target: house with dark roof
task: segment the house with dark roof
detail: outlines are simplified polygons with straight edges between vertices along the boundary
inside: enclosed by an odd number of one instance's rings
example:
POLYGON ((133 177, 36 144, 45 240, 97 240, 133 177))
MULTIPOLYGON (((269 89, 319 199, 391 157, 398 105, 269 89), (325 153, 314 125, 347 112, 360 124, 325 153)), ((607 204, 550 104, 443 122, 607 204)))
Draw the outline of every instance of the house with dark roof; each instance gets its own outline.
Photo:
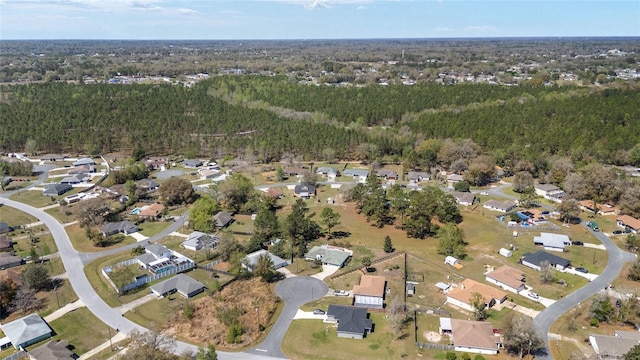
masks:
POLYGON ((48 196, 58 196, 63 194, 71 190, 72 186, 69 184, 49 184, 45 186, 45 191, 44 189, 43 195, 48 196))
POLYGON ((187 159, 182 161, 182 165, 186 168, 193 168, 193 169, 201 167, 203 164, 203 162, 201 160, 197 159, 187 159))
POLYGON ((229 212, 219 212, 213 216, 214 225, 219 229, 224 228, 228 226, 234 221, 233 214, 229 212))
POLYGON ((354 285, 353 289, 354 301, 354 306, 359 307, 382 309, 384 306, 384 300, 386 285, 386 279, 382 276, 362 275, 359 285, 354 285))
POLYGON ((36 348, 28 351, 29 358, 32 360, 56 360, 77 359, 78 357, 74 352, 69 349, 69 345, 67 341, 63 340, 59 341, 55 340, 52 340, 43 345, 36 348))
POLYGON ((74 175, 63 178, 60 182, 62 184, 77 184, 84 183, 88 182, 91 178, 88 174, 84 173, 79 173, 74 175))
POLYGON ((353 252, 348 250, 327 245, 321 246, 314 246, 308 253, 304 255, 305 259, 312 261, 317 260, 321 261, 323 265, 330 265, 334 266, 343 267, 346 263, 348 259, 352 256, 353 252))
POLYGON ((8 224, 9 223, 4 222, 0 222, 0 234, 4 234, 9 232, 13 230, 12 229, 8 224))
POLYGON ((505 213, 510 211, 516 207, 516 203, 513 201, 499 201, 491 199, 492 200, 487 200, 483 205, 484 208, 494 211, 505 213))
POLYGON ((440 330, 441 334, 445 334, 450 336, 450 341, 453 346, 455 351, 470 353, 496 355, 502 346, 502 341, 499 334, 494 333, 492 324, 488 322, 475 321, 449 318, 440 318, 440 330))
POLYGON ((152 191, 157 190, 160 185, 152 179, 146 178, 145 179, 141 179, 136 182, 136 187, 147 191, 152 191))
POLYGON ((474 203, 476 198, 474 194, 469 192, 462 192, 452 191, 451 194, 456 200, 457 204, 465 206, 470 206, 474 203))
POLYGON ((373 328, 373 323, 368 317, 367 309, 355 307, 330 304, 326 316, 326 322, 333 323, 337 323, 337 337, 356 339, 363 339, 373 328))
POLYGON ((504 265, 496 269, 485 274, 485 280, 500 287, 501 288, 512 292, 517 293, 525 289, 525 277, 522 271, 508 265, 504 265))
POLYGON ((548 253, 541 250, 534 253, 527 253, 521 258, 520 262, 522 265, 530 267, 539 271, 541 270, 541 264, 546 261, 553 267, 557 269, 562 270, 570 266, 570 261, 564 258, 548 253))
POLYGON ((309 184, 303 183, 304 184, 299 184, 295 185, 294 190, 294 196, 296 197, 305 198, 307 199, 311 197, 315 197, 316 195, 316 190, 315 186, 309 184))
POLYGON ((176 292, 186 298, 192 297, 204 291, 205 287, 202 283, 184 274, 179 274, 171 278, 156 284, 151 287, 151 291, 159 296, 164 296, 176 292))
POLYGON ((39 342, 52 336, 53 332, 48 325, 39 315, 34 313, 24 317, 5 324, 0 324, 0 327, 6 336, 11 342, 14 348, 19 349, 39 342))
POLYGON ((377 177, 383 178, 386 180, 397 180, 398 178, 398 174, 396 171, 388 169, 381 169, 376 172, 377 177))
POLYGON ((121 222, 105 223, 102 227, 102 235, 107 236, 113 235, 118 233, 122 233, 128 235, 139 231, 139 228, 134 224, 128 221, 119 221, 121 222))
POLYGON ((9 251, 12 247, 13 244, 11 240, 6 234, 0 234, 0 252, 5 252, 9 251))
POLYGON ((12 255, 11 253, 7 252, 0 252, 0 269, 7 269, 13 267, 22 265, 22 258, 18 256, 12 255))

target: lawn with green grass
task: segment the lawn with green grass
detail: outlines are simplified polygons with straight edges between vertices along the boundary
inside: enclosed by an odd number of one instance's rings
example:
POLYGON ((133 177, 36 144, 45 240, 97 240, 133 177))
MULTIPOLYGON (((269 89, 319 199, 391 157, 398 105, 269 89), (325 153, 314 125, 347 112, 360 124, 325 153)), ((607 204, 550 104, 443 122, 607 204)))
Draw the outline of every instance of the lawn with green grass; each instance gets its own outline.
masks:
POLYGON ((54 340, 67 340, 69 344, 74 346, 74 353, 81 355, 103 343, 116 334, 115 329, 112 329, 98 319, 85 307, 66 314, 60 318, 48 323, 55 332, 54 340))
POLYGON ((27 190, 23 191, 20 191, 10 197, 11 200, 22 202, 29 205, 39 208, 54 204, 59 200, 58 197, 54 197, 44 196, 42 191, 36 190, 27 190))
POLYGON ((0 205, 0 218, 2 222, 6 222, 8 225, 14 227, 20 225, 24 225, 32 223, 38 221, 35 217, 31 215, 9 206, 0 205))
POLYGON ((45 210, 48 214, 52 216, 62 224, 70 223, 77 220, 77 218, 74 213, 74 205, 60 206, 45 210))
POLYGON ((39 293, 38 297, 42 299, 42 307, 39 312, 40 316, 44 317, 50 314, 69 303, 74 302, 79 299, 68 280, 63 279, 57 281, 57 288, 39 293))
POLYGON ((29 234, 11 238, 14 242, 13 249, 16 255, 24 258, 31 255, 31 249, 33 248, 38 256, 50 255, 58 251, 54 240, 52 236, 48 234, 41 234, 43 233, 34 235, 35 239, 35 243, 31 241, 30 235, 29 234))
POLYGON ((123 241, 104 247, 95 246, 93 242, 88 239, 85 234, 85 229, 81 228, 79 224, 74 224, 69 226, 65 227, 65 231, 66 231, 70 239, 73 246, 77 251, 84 252, 98 252, 107 249, 115 248, 134 243, 136 242, 136 239, 130 236, 126 236, 123 241))
POLYGON ((206 292, 203 292, 190 299, 186 299, 177 293, 164 297, 152 300, 135 308, 124 314, 126 318, 144 327, 154 329, 160 328, 165 324, 176 314, 181 311, 188 302, 193 301, 204 296, 208 296, 206 292))
POLYGON ((171 222, 162 222, 150 221, 146 221, 138 225, 140 229, 140 233, 145 236, 150 237, 160 233, 171 225, 171 222))

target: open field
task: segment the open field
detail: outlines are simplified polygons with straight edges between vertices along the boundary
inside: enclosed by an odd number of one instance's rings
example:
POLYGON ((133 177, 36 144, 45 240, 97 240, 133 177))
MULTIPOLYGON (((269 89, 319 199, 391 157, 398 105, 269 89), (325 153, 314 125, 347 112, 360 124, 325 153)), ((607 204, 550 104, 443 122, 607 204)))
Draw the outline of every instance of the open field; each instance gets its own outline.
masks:
MULTIPOLYGON (((58 199, 58 197, 52 197, 44 196, 42 191, 36 190, 27 190, 23 191, 20 191, 9 198, 13 200, 19 201, 24 203, 38 208, 54 204, 58 199)), ((66 196, 68 193, 60 197, 66 196)))
POLYGON ((32 223, 38 220, 34 217, 17 209, 7 206, 0 206, 0 221, 6 223, 10 226, 14 227, 20 225, 24 225, 32 223))
POLYGON ((115 248, 129 244, 135 243, 136 239, 130 236, 126 236, 123 241, 106 247, 100 247, 96 246, 87 238, 85 234, 85 230, 81 228, 79 224, 75 224, 66 227, 65 229, 70 239, 73 246, 77 251, 84 252, 95 252, 102 251, 106 249, 115 248))
POLYGON ((72 222, 78 220, 74 213, 74 207, 75 203, 71 205, 61 206, 45 210, 49 214, 61 223, 64 224, 72 222))

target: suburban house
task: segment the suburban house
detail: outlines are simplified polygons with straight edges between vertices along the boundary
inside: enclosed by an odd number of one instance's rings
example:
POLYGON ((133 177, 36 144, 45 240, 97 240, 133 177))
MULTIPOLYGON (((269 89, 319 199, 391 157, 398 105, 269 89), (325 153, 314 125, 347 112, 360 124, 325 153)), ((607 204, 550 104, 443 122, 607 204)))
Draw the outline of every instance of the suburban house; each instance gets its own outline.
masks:
POLYGON ((284 176, 291 177, 295 177, 300 178, 304 176, 309 173, 309 171, 305 169, 296 167, 290 167, 283 169, 284 176))
POLYGON ((338 305, 330 304, 326 316, 326 322, 337 324, 337 337, 356 339, 363 339, 373 328, 373 323, 368 317, 367 309, 349 306, 338 305))
POLYGON ((447 294, 447 303, 451 304, 471 312, 475 311, 475 309, 471 303, 471 300, 474 293, 478 293, 482 296, 485 306, 490 308, 497 303, 501 303, 506 300, 507 294, 503 291, 488 285, 483 284, 468 278, 461 282, 458 286, 450 290, 447 294))
POLYGON ((210 169, 206 169, 204 170, 200 170, 199 173, 200 177, 202 180, 213 179, 219 176, 220 176, 220 170, 210 169))
POLYGON ((640 231, 640 220, 632 217, 628 215, 620 215, 616 220, 616 224, 620 227, 626 229, 628 229, 634 233, 639 233, 640 231))
POLYGON ((277 199, 281 199, 284 195, 281 190, 271 187, 262 191, 267 195, 265 196, 271 197, 277 199))
POLYGON ((520 262, 522 265, 527 266, 539 271, 541 270, 541 264, 544 262, 548 262, 553 267, 559 270, 563 270, 570 266, 570 261, 564 258, 548 253, 544 251, 540 250, 535 253, 525 253, 521 259, 520 262))
POLYGON ((447 180, 450 186, 451 186, 454 184, 464 180, 464 178, 462 175, 454 174, 449 174, 451 175, 447 175, 447 180))
POLYGON ((68 175, 73 175, 83 173, 95 173, 95 167, 92 165, 81 165, 83 166, 79 166, 72 168, 70 168, 67 172, 68 175))
POLYGON ((351 177, 358 183, 366 183, 366 180, 369 174, 369 171, 365 169, 347 169, 343 171, 343 176, 347 176, 351 177))
POLYGON ((430 173, 426 172, 416 172, 412 171, 408 173, 407 177, 411 185, 416 185, 417 183, 430 180, 430 173))
POLYGON ((8 237, 6 234, 0 234, 0 252, 5 252, 9 251, 12 247, 12 242, 8 237))
POLYGON ((88 174, 84 173, 79 173, 72 176, 70 176, 63 178, 60 182, 60 184, 72 184, 70 185, 76 184, 85 183, 89 182, 91 178, 88 174))
POLYGON ((160 185, 152 179, 146 178, 145 179, 141 179, 137 181, 136 182, 136 188, 148 191, 153 191, 158 189, 160 185))
POLYGON ((127 191, 124 184, 117 184, 111 186, 107 188, 103 188, 100 192, 105 193, 111 198, 116 198, 125 195, 127 191))
POLYGON ((173 251, 160 244, 155 243, 144 246, 146 252, 136 258, 137 262, 143 267, 149 270, 154 275, 186 264, 193 263, 192 260, 179 253, 173 251))
POLYGON ((353 289, 354 301, 354 306, 359 307, 373 308, 382 309, 384 306, 383 302, 384 300, 386 285, 386 279, 382 276, 362 275, 359 285, 354 285, 353 289))
POLYGON ((94 166, 96 165, 94 160, 90 158, 84 157, 86 158, 80 158, 76 161, 71 164, 75 167, 86 166, 94 166))
POLYGON ((37 343, 52 336, 53 332, 48 325, 39 315, 34 313, 8 323, 0 325, 0 327, 15 349, 25 348, 30 345, 37 343))
POLYGON ((218 228, 220 229, 224 228, 228 226, 234 221, 233 214, 229 212, 219 212, 213 216, 214 225, 218 228))
POLYGON ((152 218, 157 219, 161 217, 164 213, 165 211, 165 205, 158 203, 154 203, 154 204, 147 206, 143 207, 139 213, 137 215, 142 218, 152 218))
POLYGON ((18 256, 12 255, 11 253, 7 252, 0 252, 0 269, 7 269, 13 267, 22 265, 22 258, 18 256))
POLYGON ((128 235, 139 231, 139 228, 134 224, 128 221, 119 221, 121 222, 105 223, 102 227, 102 234, 105 236, 109 236, 114 234, 121 233, 128 235))
POLYGON ((0 222, 0 234, 1 234, 7 233, 13 230, 12 229, 8 224, 9 223, 4 222, 0 222))
POLYGON ((475 196, 473 193, 467 192, 462 192, 452 191, 451 194, 456 200, 457 204, 465 206, 472 206, 475 201, 475 196))
POLYGON ((534 245, 538 245, 543 246, 545 250, 553 251, 564 252, 565 248, 566 247, 571 245, 571 242, 568 236, 562 234, 546 233, 541 233, 540 236, 534 236, 534 245))
POLYGON ((499 286, 501 288, 512 292, 517 293, 525 289, 525 277, 522 271, 510 266, 505 265, 485 274, 485 279, 486 281, 499 286))
POLYGON ((179 274, 166 280, 151 286, 151 291, 159 296, 164 296, 176 292, 186 298, 190 298, 204 291, 205 287, 202 283, 184 274, 179 274))
POLYGON ((186 168, 187 168, 195 169, 200 167, 204 164, 203 163, 201 160, 197 159, 186 159, 182 161, 182 165, 186 168))
POLYGON ((444 335, 449 335, 451 344, 454 346, 454 351, 459 351, 468 353, 487 354, 493 355, 497 354, 502 345, 502 341, 500 336, 494 333, 492 324, 488 322, 475 321, 440 317, 440 333, 444 335))
POLYGON ((617 215, 619 210, 618 208, 612 205, 608 204, 596 204, 591 200, 584 200, 579 202, 579 205, 582 210, 594 213, 605 216, 610 215, 617 215))
POLYGON ((321 261, 323 265, 330 265, 334 266, 343 267, 346 263, 348 259, 353 255, 352 251, 348 250, 327 245, 320 246, 314 246, 305 256, 305 260, 317 260, 321 261))
POLYGON ((290 264, 287 261, 269 252, 266 250, 262 249, 255 252, 249 254, 244 258, 242 262, 242 266, 246 268, 249 272, 253 272, 254 268, 258 263, 259 258, 264 255, 269 256, 276 270, 283 267, 284 267, 290 264))
POLYGON ((489 200, 484 203, 483 207, 490 210, 505 213, 510 211, 516 207, 516 203, 512 201, 503 201, 505 202, 494 200, 489 200))
POLYGON ((70 350, 69 349, 69 345, 67 341, 63 340, 58 341, 52 340, 43 345, 36 348, 28 351, 29 358, 32 360, 57 360, 72 359, 76 359, 79 357, 70 350))
POLYGON ((219 240, 217 237, 206 234, 198 231, 195 231, 188 235, 187 240, 181 243, 182 247, 188 250, 195 251, 199 250, 207 246, 211 249, 215 248, 217 245, 219 240))
POLYGON ((166 171, 169 167, 169 164, 166 158, 150 158, 145 161, 145 163, 148 169, 153 171, 154 170, 166 171))
POLYGON ((314 197, 316 195, 316 191, 315 186, 309 184, 303 183, 304 184, 299 184, 295 185, 294 190, 294 195, 295 197, 306 198, 314 197))
POLYGON ((565 192, 556 186, 552 184, 538 184, 534 186, 534 188, 536 194, 554 202, 561 202, 561 201, 565 194, 565 192))
POLYGON ((396 171, 387 169, 381 169, 376 172, 377 177, 382 178, 390 182, 393 182, 398 179, 398 174, 396 171))
POLYGON ((329 181, 335 181, 336 178, 339 174, 338 170, 334 168, 330 167, 318 167, 316 171, 316 174, 320 175, 325 178, 329 181))
POLYGON ((49 184, 45 186, 45 191, 44 189, 43 195, 48 196, 58 196, 63 194, 71 190, 72 186, 69 184, 49 184))
POLYGON ((634 346, 640 345, 640 332, 636 331, 623 331, 615 330, 614 336, 589 334, 589 342, 598 356, 598 359, 623 359, 625 354, 634 346))

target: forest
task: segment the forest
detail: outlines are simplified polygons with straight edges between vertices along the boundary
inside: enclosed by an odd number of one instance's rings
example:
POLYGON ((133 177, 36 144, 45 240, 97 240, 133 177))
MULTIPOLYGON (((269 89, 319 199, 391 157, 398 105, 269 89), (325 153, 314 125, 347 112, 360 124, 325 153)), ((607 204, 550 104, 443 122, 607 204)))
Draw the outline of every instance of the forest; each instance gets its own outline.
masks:
POLYGON ((94 154, 116 151, 142 151, 148 155, 189 154, 219 158, 226 156, 250 156, 258 162, 278 161, 286 154, 294 154, 308 160, 322 159, 327 152, 334 159, 372 160, 386 156, 405 159, 414 147, 428 139, 471 139, 495 158, 499 165, 522 158, 532 160, 544 156, 568 156, 578 162, 596 161, 619 165, 640 165, 640 87, 636 84, 621 84, 604 88, 588 88, 524 85, 515 87, 475 84, 449 86, 430 84, 406 86, 328 87, 293 83, 282 77, 244 76, 222 76, 199 82, 190 88, 170 85, 123 85, 95 84, 91 85, 56 83, 1 86, 0 91, 0 145, 5 152, 24 151, 28 141, 31 151, 53 153, 64 152, 94 154))

